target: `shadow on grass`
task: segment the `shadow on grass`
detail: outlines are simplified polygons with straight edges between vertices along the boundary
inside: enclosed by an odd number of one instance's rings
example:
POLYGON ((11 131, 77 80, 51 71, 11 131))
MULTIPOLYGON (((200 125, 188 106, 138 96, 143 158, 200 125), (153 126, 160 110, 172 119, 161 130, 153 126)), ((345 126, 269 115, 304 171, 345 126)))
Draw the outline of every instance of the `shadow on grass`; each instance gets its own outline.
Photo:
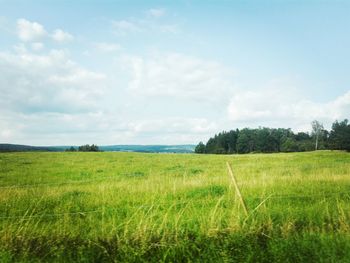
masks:
POLYGON ((153 236, 145 240, 130 239, 125 241, 117 236, 112 238, 91 240, 67 236, 43 237, 14 237, 0 247, 0 262, 350 262, 350 246, 349 237, 339 235, 319 234, 296 235, 285 238, 279 237, 268 237, 262 233, 247 234, 243 233, 219 233, 215 236, 203 236, 192 232, 188 232, 180 237, 167 237, 166 241, 162 236, 153 236))

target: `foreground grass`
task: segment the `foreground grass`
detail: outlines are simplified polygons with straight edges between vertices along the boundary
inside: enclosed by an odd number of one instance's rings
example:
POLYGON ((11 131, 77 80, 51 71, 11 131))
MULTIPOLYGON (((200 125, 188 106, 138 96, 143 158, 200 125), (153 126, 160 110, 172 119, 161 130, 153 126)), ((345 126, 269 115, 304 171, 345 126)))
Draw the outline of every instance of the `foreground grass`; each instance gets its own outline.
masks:
POLYGON ((172 154, 102 153, 20 153, 0 154, 0 262, 71 262, 164 261, 230 262, 350 262, 350 153, 322 151, 309 153, 238 155, 229 156, 172 154), (244 215, 226 171, 225 161, 231 164, 250 212, 248 218, 244 215))

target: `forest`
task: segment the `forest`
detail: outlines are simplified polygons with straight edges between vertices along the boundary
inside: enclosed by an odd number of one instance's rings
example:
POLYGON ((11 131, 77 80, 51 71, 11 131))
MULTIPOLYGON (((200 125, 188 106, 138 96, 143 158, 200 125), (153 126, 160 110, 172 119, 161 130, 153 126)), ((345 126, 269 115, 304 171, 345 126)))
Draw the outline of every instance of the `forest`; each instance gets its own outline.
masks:
POLYGON ((254 129, 248 128, 225 131, 221 132, 208 140, 206 144, 200 142, 195 149, 195 153, 210 154, 233 154, 237 153, 241 154, 258 152, 259 153, 290 152, 300 152, 316 150, 343 150, 350 151, 350 122, 346 119, 342 121, 335 121, 332 125, 331 131, 327 131, 320 122, 314 121, 311 123, 312 133, 304 132, 300 132, 294 133, 291 129, 281 128, 271 128, 261 127, 254 129))

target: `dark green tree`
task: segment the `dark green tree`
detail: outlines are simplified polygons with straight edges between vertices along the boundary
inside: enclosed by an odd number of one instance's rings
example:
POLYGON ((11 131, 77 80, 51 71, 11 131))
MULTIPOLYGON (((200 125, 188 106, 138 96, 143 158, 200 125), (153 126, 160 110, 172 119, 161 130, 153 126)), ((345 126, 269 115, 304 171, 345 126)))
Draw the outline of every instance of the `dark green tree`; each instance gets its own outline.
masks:
POLYGON ((99 147, 96 145, 92 144, 90 147, 90 151, 94 152, 98 152, 99 151, 99 147))
POLYGON ((281 151, 286 152, 294 152, 299 151, 299 148, 297 143, 295 139, 291 138, 287 138, 282 144, 281 147, 281 151))
POLYGON ((80 146, 79 145, 78 151, 85 152, 97 152, 99 151, 99 147, 96 145, 92 144, 91 146, 88 144, 80 146))
POLYGON ((205 153, 206 149, 206 147, 203 142, 200 142, 195 148, 195 153, 201 153, 199 154, 205 153))
MULTIPOLYGON (((311 136, 307 133, 301 132, 294 134, 291 129, 279 128, 269 128, 261 128, 255 129, 245 128, 241 130, 232 130, 228 132, 223 131, 215 135, 208 140, 205 146, 205 153, 220 154, 244 153, 259 152, 267 153, 274 152, 278 152, 311 151, 315 149, 315 136, 311 136)), ((319 149, 329 149, 330 145, 330 135, 326 130, 322 129, 318 130, 317 147, 319 149)), ((333 145, 338 145, 340 144, 335 142, 338 140, 336 134, 340 133, 333 132, 332 139, 333 137, 333 145)), ((196 151, 203 151, 203 145, 197 145, 198 149, 196 151)), ((319 128, 322 125, 318 125, 319 128)))
POLYGON ((254 149, 254 143, 252 139, 252 131, 246 128, 242 130, 241 129, 238 135, 237 142, 237 152, 240 153, 248 153, 253 151, 254 149))
POLYGON ((350 124, 349 124, 347 119, 344 120, 340 122, 336 121, 332 124, 332 129, 329 135, 329 143, 331 148, 333 149, 350 151, 350 124))
POLYGON ((64 151, 69 152, 75 152, 78 150, 72 146, 64 151))
POLYGON ((294 137, 296 141, 307 141, 311 139, 310 135, 308 133, 302 132, 298 132, 294 137))
POLYGON ((228 139, 227 137, 228 147, 227 152, 228 154, 232 154, 237 152, 236 143, 237 145, 237 140, 239 132, 238 129, 236 130, 231 130, 227 135, 228 139))

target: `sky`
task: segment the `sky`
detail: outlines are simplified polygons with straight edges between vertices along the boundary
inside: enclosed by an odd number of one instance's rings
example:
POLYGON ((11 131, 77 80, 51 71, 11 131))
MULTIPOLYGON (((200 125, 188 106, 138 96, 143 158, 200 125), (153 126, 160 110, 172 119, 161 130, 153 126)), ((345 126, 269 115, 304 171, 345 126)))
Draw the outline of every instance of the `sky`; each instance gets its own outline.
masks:
POLYGON ((36 1, 0 0, 0 143, 11 143, 35 145, 79 145, 88 143, 101 145, 124 144, 197 144, 200 140, 205 142, 219 131, 248 127, 290 128, 294 131, 310 131, 312 120, 318 120, 329 130, 334 120, 350 119, 350 1, 305 0, 301 1, 217 0, 140 1, 84 0, 36 1))

